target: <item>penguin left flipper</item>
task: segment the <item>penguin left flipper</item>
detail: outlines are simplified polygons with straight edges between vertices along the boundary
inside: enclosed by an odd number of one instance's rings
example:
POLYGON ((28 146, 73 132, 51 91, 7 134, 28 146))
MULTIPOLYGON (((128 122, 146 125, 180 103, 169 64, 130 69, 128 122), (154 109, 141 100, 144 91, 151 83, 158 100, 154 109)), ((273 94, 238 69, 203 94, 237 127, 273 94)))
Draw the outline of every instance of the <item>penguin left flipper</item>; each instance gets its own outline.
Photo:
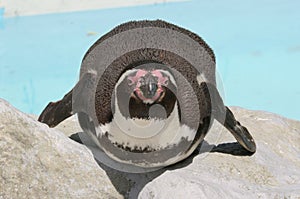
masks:
POLYGON ((205 83, 209 91, 212 108, 212 116, 225 127, 226 127, 226 129, 230 131, 235 138, 242 147, 251 153, 255 153, 256 149, 256 145, 254 140, 250 133, 249 132, 246 127, 242 126, 239 121, 236 120, 232 112, 231 111, 228 107, 224 106, 223 101, 216 87, 213 85, 209 83, 205 83))
POLYGON ((224 126, 229 130, 238 142, 240 144, 248 151, 252 153, 255 153, 256 149, 256 145, 253 138, 250 134, 246 127, 242 126, 235 118, 232 112, 231 111, 227 106, 226 108, 226 115, 225 122, 224 126))

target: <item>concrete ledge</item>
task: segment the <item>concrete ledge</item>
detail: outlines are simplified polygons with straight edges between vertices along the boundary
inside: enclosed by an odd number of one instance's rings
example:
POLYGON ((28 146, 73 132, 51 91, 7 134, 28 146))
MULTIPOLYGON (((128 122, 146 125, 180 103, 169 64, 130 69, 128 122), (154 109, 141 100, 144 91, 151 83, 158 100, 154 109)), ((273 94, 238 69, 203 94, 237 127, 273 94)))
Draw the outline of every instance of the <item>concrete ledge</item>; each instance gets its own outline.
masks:
POLYGON ((150 4, 163 3, 170 2, 183 1, 181 0, 100 0, 102 1, 96 0, 53 0, 49 1, 33 0, 22 1, 20 0, 0 0, 0 9, 5 7, 4 16, 7 17, 20 16, 33 15, 53 13, 69 12, 74 11, 93 10, 98 9, 118 7, 131 6, 150 4))

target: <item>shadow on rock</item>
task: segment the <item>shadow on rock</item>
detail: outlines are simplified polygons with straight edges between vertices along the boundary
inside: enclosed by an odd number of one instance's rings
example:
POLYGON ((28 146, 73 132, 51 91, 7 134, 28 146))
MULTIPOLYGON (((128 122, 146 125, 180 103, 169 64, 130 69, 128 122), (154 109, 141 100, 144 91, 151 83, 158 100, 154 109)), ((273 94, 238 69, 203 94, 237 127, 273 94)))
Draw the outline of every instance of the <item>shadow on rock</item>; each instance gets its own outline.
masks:
POLYGON ((250 156, 254 154, 255 153, 250 152, 245 149, 237 142, 232 142, 234 143, 225 143, 217 145, 217 147, 215 144, 212 150, 210 152, 214 153, 215 152, 219 153, 230 154, 236 156, 250 156))
MULTIPOLYGON (((212 145, 205 141, 203 141, 195 151, 187 158, 177 163, 155 171, 144 173, 129 173, 121 171, 111 168, 100 162, 95 159, 100 167, 105 171, 111 182, 119 193, 126 198, 133 199, 138 198, 139 194, 143 189, 146 185, 164 173, 164 172, 169 171, 180 169, 185 167, 192 163, 194 158, 201 154, 206 153, 221 153, 230 154, 236 156, 249 156, 253 154, 245 150, 240 144, 236 142, 232 143, 227 143, 216 145, 212 145)), ((75 133, 70 136, 71 139, 77 142, 83 144, 78 133, 75 133)))

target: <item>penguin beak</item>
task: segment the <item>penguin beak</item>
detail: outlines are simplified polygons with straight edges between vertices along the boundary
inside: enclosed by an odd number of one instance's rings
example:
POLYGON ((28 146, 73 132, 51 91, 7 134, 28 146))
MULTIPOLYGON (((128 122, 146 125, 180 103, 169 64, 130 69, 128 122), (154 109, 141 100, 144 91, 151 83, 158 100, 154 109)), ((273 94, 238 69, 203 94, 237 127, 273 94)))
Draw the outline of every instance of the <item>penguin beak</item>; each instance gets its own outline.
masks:
POLYGON ((145 98, 149 99, 153 99, 156 94, 157 90, 158 87, 156 83, 150 82, 147 83, 139 88, 141 89, 141 90, 145 98))
POLYGON ((158 70, 153 70, 149 71, 141 69, 131 76, 128 76, 127 81, 128 79, 128 86, 129 86, 134 89, 133 90, 133 97, 142 101, 147 104, 151 104, 160 100, 164 97, 164 90, 163 86, 167 86, 168 77, 166 77, 158 70))
POLYGON ((161 96, 161 95, 163 92, 162 88, 160 87, 158 82, 158 78, 149 72, 147 74, 140 79, 140 84, 138 85, 138 89, 136 89, 136 93, 137 97, 145 103, 147 104, 151 104, 157 101, 161 96))

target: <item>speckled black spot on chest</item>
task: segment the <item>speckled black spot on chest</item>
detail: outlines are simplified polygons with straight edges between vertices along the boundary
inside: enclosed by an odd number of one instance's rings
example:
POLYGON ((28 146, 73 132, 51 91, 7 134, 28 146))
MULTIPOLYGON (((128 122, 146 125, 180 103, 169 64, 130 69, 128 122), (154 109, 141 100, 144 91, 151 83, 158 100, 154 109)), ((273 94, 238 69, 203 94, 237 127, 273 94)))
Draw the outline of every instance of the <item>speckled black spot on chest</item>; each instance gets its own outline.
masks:
POLYGON ((120 144, 118 143, 114 143, 114 145, 121 149, 122 149, 129 152, 136 153, 148 153, 157 151, 157 150, 152 148, 149 146, 144 147, 134 146, 133 147, 125 146, 125 144, 124 143, 120 144))

